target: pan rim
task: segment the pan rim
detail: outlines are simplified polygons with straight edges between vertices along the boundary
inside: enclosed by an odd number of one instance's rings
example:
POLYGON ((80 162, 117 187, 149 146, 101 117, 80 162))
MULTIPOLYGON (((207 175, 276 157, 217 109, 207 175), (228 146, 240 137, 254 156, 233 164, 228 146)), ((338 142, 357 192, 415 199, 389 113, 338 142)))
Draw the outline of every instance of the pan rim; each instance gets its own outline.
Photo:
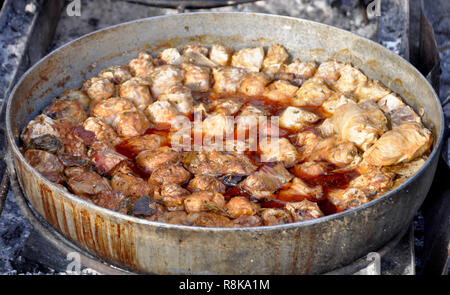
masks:
MULTIPOLYGON (((24 73, 18 81, 9 95, 6 108, 6 127, 8 146, 12 153, 16 157, 37 177, 47 185, 71 201, 86 207, 92 208, 99 213, 105 215, 145 226, 158 227, 176 230, 186 230, 194 232, 219 232, 228 231, 233 232, 237 231, 254 232, 267 232, 279 230, 288 230, 332 221, 351 214, 355 214, 363 210, 387 199, 411 184, 430 166, 434 158, 439 156, 444 134, 444 118, 443 109, 439 99, 434 89, 426 78, 410 63, 402 57, 398 55, 379 44, 369 39, 357 35, 351 32, 329 25, 305 19, 272 14, 249 12, 190 12, 177 14, 156 16, 129 21, 111 26, 83 35, 61 46, 44 56, 24 73), (81 40, 103 32, 133 24, 161 18, 166 18, 183 17, 191 15, 242 15, 249 16, 281 18, 303 22, 337 31, 363 40, 371 45, 376 47, 386 54, 394 55, 397 58, 418 75, 431 91, 439 108, 441 126, 439 134, 434 134, 436 138, 435 144, 425 164, 412 176, 395 188, 389 191, 380 197, 357 207, 315 219, 299 222, 268 226, 246 227, 235 228, 217 227, 206 227, 172 224, 144 219, 127 215, 104 208, 84 200, 71 193, 60 188, 45 178, 26 161, 17 144, 14 138, 11 126, 11 116, 12 100, 18 88, 32 71, 53 55, 81 40)), ((15 171, 14 167, 9 167, 15 171)))

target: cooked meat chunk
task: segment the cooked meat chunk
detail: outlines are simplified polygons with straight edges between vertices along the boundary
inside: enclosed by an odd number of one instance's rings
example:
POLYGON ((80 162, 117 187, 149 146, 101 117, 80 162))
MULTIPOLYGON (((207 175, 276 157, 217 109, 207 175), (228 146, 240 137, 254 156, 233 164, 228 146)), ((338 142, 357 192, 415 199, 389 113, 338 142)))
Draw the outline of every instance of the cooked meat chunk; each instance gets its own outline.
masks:
POLYGON ((264 96, 273 101, 286 102, 294 96, 298 89, 299 88, 295 86, 284 80, 276 80, 270 84, 266 87, 263 93, 264 96))
POLYGON ((297 222, 302 221, 315 219, 324 216, 323 212, 320 209, 317 204, 317 203, 306 200, 302 200, 301 202, 287 203, 286 206, 286 211, 287 211, 291 214, 293 222, 297 222))
POLYGON ((338 212, 348 209, 352 208, 357 207, 370 201, 362 190, 355 188, 348 188, 346 189, 337 189, 329 191, 328 196, 328 200, 337 208, 338 212))
POLYGON ((143 134, 145 135, 133 137, 126 139, 119 144, 116 148, 119 150, 125 151, 127 153, 132 157, 136 156, 141 152, 145 150, 155 150, 163 144, 165 140, 162 136, 155 134, 143 134))
POLYGON ((237 113, 241 108, 243 104, 242 102, 236 99, 231 99, 225 98, 227 99, 220 99, 214 100, 213 107, 212 107, 214 110, 214 114, 223 114, 227 116, 233 115, 237 113))
POLYGON ((82 104, 76 100, 56 100, 42 112, 52 119, 71 119, 74 123, 79 124, 83 122, 87 117, 82 104))
POLYGON ((183 56, 185 56, 189 54, 189 53, 193 53, 200 54, 206 56, 208 55, 208 49, 205 47, 198 44, 188 44, 184 46, 183 51, 183 56))
POLYGON ((154 67, 153 63, 153 59, 151 55, 149 53, 145 52, 140 52, 137 58, 130 61, 128 65, 129 68, 134 77, 149 78, 154 67))
POLYGON ((370 80, 365 84, 359 85, 355 92, 355 96, 359 102, 366 100, 371 100, 375 102, 377 102, 383 97, 391 93, 391 90, 385 87, 380 81, 376 80, 370 80))
POLYGON ((339 107, 346 104, 350 103, 356 103, 353 97, 348 97, 339 93, 333 93, 327 100, 323 102, 322 106, 321 106, 323 110, 330 114, 334 114, 339 107))
POLYGON ((85 172, 89 171, 88 168, 84 167, 76 166, 71 166, 73 167, 68 167, 64 168, 64 175, 68 178, 82 174, 85 172))
POLYGON ((157 167, 152 173, 149 181, 157 185, 174 183, 182 185, 181 184, 185 183, 190 179, 191 175, 186 169, 179 165, 169 164, 164 164, 157 167))
POLYGON ((257 169, 255 167, 247 156, 233 152, 228 152, 212 150, 210 151, 194 152, 194 151, 185 153, 182 161, 184 165, 192 174, 199 175, 208 175, 212 176, 229 175, 248 175, 257 169))
POLYGON ((265 197, 269 197, 292 179, 293 177, 284 167, 283 165, 279 163, 273 167, 265 165, 258 171, 251 174, 243 181, 238 186, 252 196, 260 199, 265 197))
POLYGON ((136 109, 134 105, 130 100, 118 97, 113 97, 99 102, 92 107, 90 112, 92 116, 99 118, 107 124, 112 125, 116 118, 119 113, 126 111, 131 111, 136 109))
POLYGON ((364 153, 363 157, 369 164, 377 166, 388 166, 410 161, 422 155, 425 151, 429 149, 432 143, 432 133, 420 124, 408 122, 409 123, 404 123, 385 133, 364 153))
POLYGON ((182 83, 184 75, 184 71, 175 66, 171 65, 161 65, 163 66, 155 67, 152 72, 150 77, 153 83, 151 89, 153 97, 157 97, 166 89, 172 86, 182 83))
POLYGON ((90 157, 89 157, 94 165, 97 172, 103 175, 108 174, 113 171, 114 168, 122 162, 127 160, 127 158, 111 149, 105 149, 95 150, 91 149, 89 153, 90 157))
POLYGON ((58 183, 62 181, 61 174, 63 171, 64 167, 60 160, 53 154, 49 153, 45 151, 29 149, 25 152, 24 157, 27 162, 35 169, 41 174, 48 179, 53 182, 58 183))
POLYGON ((315 76, 319 77, 323 79, 329 84, 334 85, 340 77, 341 76, 340 72, 344 65, 343 63, 338 62, 334 59, 330 59, 330 60, 324 62, 320 64, 316 71, 315 76))
POLYGON ((378 101, 378 105, 387 116, 389 117, 392 127, 396 127, 402 124, 402 123, 411 122, 421 123, 421 118, 416 114, 412 108, 404 103, 400 97, 395 94, 388 94, 382 98, 378 101))
POLYGON ((339 107, 336 111, 332 118, 332 123, 335 131, 342 139, 350 141, 356 144, 360 148, 365 151, 373 144, 377 141, 378 137, 387 129, 386 124, 387 120, 379 109, 365 109, 360 104, 349 103, 339 107))
POLYGON ((157 168, 162 165, 167 164, 174 164, 178 163, 180 158, 179 153, 174 151, 168 147, 164 146, 153 150, 147 150, 140 152, 136 158, 136 163, 138 167, 147 173, 151 173, 157 168))
POLYGON ((184 210, 184 201, 187 196, 191 193, 179 185, 175 183, 169 183, 167 184, 163 184, 159 189, 155 190, 154 194, 154 198, 162 200, 165 205, 169 211, 184 210))
POLYGON ((315 73, 317 69, 317 65, 315 62, 311 61, 300 61, 299 59, 295 59, 293 62, 287 65, 282 65, 282 71, 287 73, 291 73, 304 79, 308 79, 312 77, 315 73))
POLYGON ((239 92, 245 95, 250 96, 262 96, 264 93, 265 88, 270 81, 270 79, 268 75, 262 72, 252 72, 248 73, 243 77, 239 87, 239 92))
POLYGON ((187 63, 182 63, 180 66, 185 72, 183 84, 191 89, 195 91, 205 92, 209 90, 211 79, 210 80, 211 71, 209 68, 195 65, 187 63))
POLYGON ((293 166, 297 163, 299 155, 295 147, 291 144, 287 138, 268 138, 268 140, 260 140, 259 145, 259 149, 261 153, 261 162, 272 162, 276 161, 283 162, 286 167, 288 168, 293 166))
POLYGON ((134 111, 125 111, 117 115, 112 125, 116 131, 119 136, 128 137, 132 137, 141 135, 150 127, 150 123, 146 117, 142 112, 136 110, 134 111))
POLYGON ((286 50, 282 45, 278 44, 274 44, 268 49, 267 54, 263 61, 263 71, 272 74, 279 72, 283 64, 284 64, 288 61, 289 57, 289 55, 286 50))
POLYGON ((82 91, 78 89, 73 89, 65 91, 61 94, 60 100, 75 100, 82 104, 86 113, 89 109, 89 108, 91 101, 89 97, 82 91))
POLYGON ((324 162, 318 162, 308 161, 300 164, 295 165, 295 172, 297 175, 301 175, 302 177, 313 178, 319 176, 326 175, 328 171, 328 164, 324 162))
POLYGON ((240 114, 236 117, 237 125, 237 130, 240 131, 244 131, 248 129, 250 129, 254 126, 257 126, 259 119, 260 116, 266 116, 267 114, 266 112, 252 105, 248 104, 246 105, 245 105, 240 114))
POLYGON ((95 195, 99 194, 103 192, 111 191, 111 186, 108 179, 105 178, 94 172, 87 171, 81 174, 76 175, 68 179, 67 183, 71 191, 76 194, 85 195, 95 195))
POLYGON ((262 224, 262 218, 257 215, 242 215, 232 220, 233 226, 234 227, 250 227, 261 226, 262 224))
POLYGON ((175 107, 168 101, 162 101, 158 100, 153 103, 146 108, 146 113, 152 122, 161 125, 166 126, 170 126, 176 122, 177 116, 181 115, 175 107))
POLYGON ((217 114, 213 114, 206 117, 203 121, 201 125, 201 130, 195 127, 194 133, 202 133, 208 137, 203 139, 203 145, 208 145, 208 140, 212 140, 215 137, 219 137, 220 139, 219 145, 222 143, 221 138, 225 137, 225 135, 233 132, 234 122, 224 114, 221 113, 217 114))
POLYGON ((114 96, 115 92, 115 88, 113 83, 109 80, 105 78, 93 77, 88 80, 83 84, 83 88, 87 93, 91 100, 96 101, 98 101, 110 98, 110 97, 114 96))
POLYGON ((233 50, 231 47, 227 47, 215 44, 211 47, 209 55, 210 60, 220 65, 225 66, 229 65, 230 61, 230 58, 233 52, 233 50))
POLYGON ((189 213, 197 213, 203 211, 210 211, 223 210, 225 206, 225 200, 223 195, 219 193, 209 192, 201 191, 203 192, 195 192, 188 196, 184 201, 185 210, 189 213))
POLYGON ((84 129, 92 132, 96 134, 95 135, 96 140, 101 141, 106 141, 110 142, 114 141, 117 137, 117 134, 113 128, 109 125, 104 122, 100 119, 95 117, 88 117, 83 123, 83 125, 84 129))
POLYGON ((158 98, 159 101, 167 101, 171 103, 176 109, 179 113, 187 115, 192 113, 194 109, 193 106, 193 101, 192 94, 190 88, 181 85, 177 85, 167 88, 158 98))
POLYGON ((148 81, 141 78, 132 78, 121 84, 119 92, 121 97, 128 99, 136 106, 136 108, 142 111, 145 110, 152 101, 152 96, 151 96, 149 87, 150 83, 148 81))
POLYGON ((196 175, 189 183, 187 187, 187 189, 191 191, 191 192, 202 191, 208 191, 221 193, 225 193, 226 189, 226 186, 221 182, 214 177, 213 176, 205 175, 196 175))
POLYGON ((112 189, 120 191, 128 197, 135 201, 136 200, 143 196, 153 196, 154 187, 143 179, 139 177, 133 175, 122 173, 117 173, 112 177, 111 181, 112 189))
POLYGON ((115 84, 121 84, 133 77, 127 68, 123 66, 113 66, 101 71, 98 76, 101 78, 105 78, 115 84))
POLYGON ((317 145, 322 139, 319 135, 316 130, 311 128, 306 128, 308 129, 303 130, 297 134, 294 143, 300 147, 298 150, 299 154, 299 160, 303 160, 302 161, 306 159, 310 156, 317 145))
POLYGON ((368 196, 375 195, 375 194, 389 190, 393 185, 394 174, 389 172, 382 171, 379 167, 372 167, 368 166, 370 167, 364 169, 360 169, 361 175, 355 178, 349 183, 349 187, 357 188, 361 190, 368 196))
POLYGON ((118 191, 111 191, 113 190, 109 191, 102 192, 92 197, 92 200, 94 204, 101 207, 126 214, 129 212, 127 212, 126 203, 127 199, 126 197, 122 192, 118 191))
POLYGON ((311 161, 326 161, 335 165, 338 167, 344 167, 351 164, 355 159, 358 155, 358 150, 356 146, 351 142, 343 140, 334 136, 332 136, 319 141, 312 150, 309 156, 306 158, 311 161))
POLYGON ((161 61, 165 64, 174 65, 179 65, 183 60, 183 59, 177 48, 168 48, 166 49, 165 49, 159 53, 157 59, 161 61))
POLYGON ((287 187, 282 189, 279 193, 278 198, 284 201, 297 201, 302 198, 307 199, 314 201, 322 200, 323 196, 323 188, 319 185, 312 187, 306 184, 304 181, 297 177, 295 177, 291 183, 287 187))
POLYGON ((231 60, 231 65, 235 67, 245 68, 249 71, 254 72, 259 72, 262 67, 263 63, 264 55, 264 51, 263 47, 257 47, 253 48, 245 48, 238 51, 233 54, 231 60))
POLYGON ((60 135, 58 129, 56 125, 56 121, 45 115, 41 114, 36 117, 28 123, 26 127, 23 130, 20 137, 26 146, 31 146, 33 139, 35 139, 44 136, 52 136, 59 139, 60 135))
POLYGON ((267 208, 262 210, 261 216, 264 225, 269 226, 284 224, 292 222, 292 218, 290 214, 284 210, 282 209, 267 208))
POLYGON ((236 218, 240 216, 248 215, 252 215, 256 214, 258 208, 257 204, 251 202, 245 197, 239 196, 235 196, 230 199, 225 206, 225 209, 228 214, 231 218, 236 218))
POLYGON ((235 67, 225 66, 227 67, 221 67, 213 68, 213 77, 214 79, 213 90, 219 93, 234 93, 238 90, 241 80, 244 76, 246 72, 244 69, 235 67))
POLYGON ((145 219, 152 220, 156 220, 160 222, 163 222, 171 224, 192 225, 194 225, 193 224, 189 218, 188 214, 184 211, 178 211, 180 210, 175 211, 172 211, 164 212, 160 215, 155 216, 155 215, 145 219))
POLYGON ((204 227, 232 227, 234 223, 231 223, 230 219, 220 214, 212 212, 200 212, 198 213, 192 213, 188 215, 188 219, 192 224, 192 225, 204 227))
POLYGON ((304 110, 300 108, 289 106, 282 113, 280 117, 279 122, 280 126, 286 129, 289 129, 297 131, 320 120, 320 116, 314 113, 304 110))
POLYGON ((350 64, 345 64, 340 70, 340 76, 334 86, 337 90, 344 94, 353 94, 357 88, 363 85, 367 82, 367 77, 358 69, 354 67, 350 64))
POLYGON ((295 94, 291 101, 294 106, 321 106, 333 93, 324 82, 321 78, 313 78, 308 80, 304 83, 302 85, 295 94))

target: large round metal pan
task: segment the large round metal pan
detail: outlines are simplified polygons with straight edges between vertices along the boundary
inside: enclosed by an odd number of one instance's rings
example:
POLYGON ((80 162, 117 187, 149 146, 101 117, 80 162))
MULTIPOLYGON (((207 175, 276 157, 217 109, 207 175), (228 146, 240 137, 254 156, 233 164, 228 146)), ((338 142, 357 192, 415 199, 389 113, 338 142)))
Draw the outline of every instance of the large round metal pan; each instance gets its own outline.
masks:
POLYGON ((30 69, 20 80, 10 96, 7 108, 7 134, 14 165, 21 186, 33 208, 63 235, 89 251, 107 260, 145 273, 172 274, 310 274, 325 272, 349 263, 371 251, 377 250, 410 222, 426 196, 434 175, 443 135, 443 112, 436 94, 423 76, 405 60, 377 44, 345 31, 321 24, 295 18, 249 13, 195 13, 150 18, 127 23, 96 32, 76 40, 51 53, 30 69), (417 111, 423 111, 424 122, 434 132, 434 145, 429 159, 416 175, 384 196, 357 208, 311 221, 274 226, 251 228, 203 228, 159 223, 124 215, 93 205, 57 187, 37 173, 24 159, 19 149, 19 134, 22 128, 48 104, 52 98, 64 90, 81 86, 82 81, 108 66, 123 63, 135 57, 139 50, 156 52, 162 48, 181 46, 187 43, 200 43, 206 45, 221 43, 239 48, 251 46, 268 46, 275 43, 283 44, 294 58, 323 61, 331 57, 347 62, 351 62, 371 78, 378 79, 398 93, 417 111))

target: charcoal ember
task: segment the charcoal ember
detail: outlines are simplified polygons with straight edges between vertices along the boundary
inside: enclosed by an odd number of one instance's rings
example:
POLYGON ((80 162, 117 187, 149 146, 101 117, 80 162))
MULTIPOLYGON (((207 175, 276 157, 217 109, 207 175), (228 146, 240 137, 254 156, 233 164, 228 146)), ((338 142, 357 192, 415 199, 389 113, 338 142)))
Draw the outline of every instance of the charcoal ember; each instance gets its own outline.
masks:
POLYGON ((30 144, 25 148, 28 149, 34 149, 43 150, 52 153, 56 153, 57 151, 62 145, 61 141, 55 136, 50 134, 46 134, 32 139, 31 140, 30 144))
POLYGON ((246 176, 234 175, 228 175, 221 177, 219 180, 224 184, 227 186, 233 186, 233 187, 238 185, 242 180, 246 178, 246 176))
POLYGON ((151 204, 155 202, 156 201, 148 196, 143 196, 137 200, 134 204, 132 213, 134 214, 132 215, 145 216, 151 216, 156 213, 155 209, 151 207, 151 204))

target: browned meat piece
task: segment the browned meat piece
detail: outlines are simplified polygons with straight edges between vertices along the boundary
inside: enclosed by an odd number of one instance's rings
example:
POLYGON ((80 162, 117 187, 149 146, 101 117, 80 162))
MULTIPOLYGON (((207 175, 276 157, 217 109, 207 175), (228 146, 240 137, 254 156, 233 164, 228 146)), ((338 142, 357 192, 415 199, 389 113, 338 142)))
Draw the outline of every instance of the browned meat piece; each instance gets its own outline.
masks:
POLYGON ((208 55, 208 48, 205 47, 198 44, 188 44, 184 46, 183 51, 183 56, 185 56, 189 53, 195 53, 200 54, 206 56, 208 55))
POLYGON ((227 152, 212 150, 213 151, 193 152, 189 152, 185 153, 182 161, 185 167, 192 173, 196 175, 209 175, 213 176, 226 175, 248 175, 257 169, 255 167, 247 156, 233 152, 227 152))
POLYGON ((96 140, 101 141, 106 141, 110 142, 114 141, 117 137, 117 134, 112 127, 104 122, 100 119, 95 117, 89 117, 84 121, 83 125, 84 129, 92 132, 96 134, 95 135, 96 140))
POLYGON ((157 168, 162 165, 167 164, 175 164, 179 162, 180 156, 178 152, 174 151, 169 147, 165 146, 157 148, 156 150, 147 150, 140 152, 136 158, 136 162, 139 168, 147 173, 151 173, 157 168))
POLYGON ((349 94, 353 94, 357 88, 362 86, 367 83, 367 77, 358 69, 354 67, 350 64, 345 64, 340 70, 340 76, 334 85, 337 90, 346 95, 349 94))
POLYGON ((293 167, 298 161, 299 155, 296 149, 290 142, 287 138, 267 138, 268 140, 259 140, 259 150, 261 154, 261 162, 283 162, 287 168, 293 167))
POLYGON ((233 48, 220 45, 212 45, 209 55, 210 60, 220 65, 225 66, 229 65, 231 56, 233 52, 233 48))
POLYGON ((134 111, 125 111, 117 115, 112 125, 116 131, 119 136, 128 137, 132 137, 142 135, 150 127, 150 123, 145 115, 140 111, 136 110, 134 111))
POLYGON ((119 90, 120 97, 130 100, 136 107, 138 109, 142 111, 146 109, 152 102, 152 98, 149 87, 151 83, 144 79, 135 77, 128 80, 120 85, 119 90))
POLYGON ((238 67, 248 69, 246 70, 254 72, 258 72, 262 67, 264 56, 264 51, 263 47, 257 47, 253 48, 245 48, 238 51, 233 54, 231 60, 231 65, 234 67, 238 67))
POLYGON ((283 128, 298 131, 307 126, 319 121, 321 119, 320 116, 312 112, 304 110, 300 108, 289 106, 282 113, 279 119, 279 125, 283 128))
POLYGON ((416 173, 425 163, 426 162, 426 158, 419 158, 417 159, 407 163, 401 163, 397 165, 387 167, 389 172, 392 172, 403 177, 410 177, 416 173))
POLYGON ((199 91, 204 92, 208 91, 211 83, 211 79, 210 78, 211 72, 210 68, 195 65, 187 63, 182 63, 180 66, 185 72, 183 84, 191 89, 195 91, 199 91))
POLYGON ((89 171, 87 167, 75 166, 71 166, 73 167, 68 167, 64 168, 64 175, 68 178, 69 178, 85 173, 85 172, 89 171))
POLYGON ((149 220, 157 220, 157 221, 171 224, 192 225, 193 225, 191 221, 189 219, 188 214, 184 211, 167 211, 169 212, 165 212, 159 216, 155 219, 151 218, 146 218, 149 220))
POLYGON ((268 75, 262 72, 251 72, 249 73, 248 73, 243 77, 239 87, 239 92, 248 96, 262 96, 264 93, 265 88, 270 81, 270 79, 268 75))
POLYGON ((303 198, 315 201, 323 199, 323 191, 322 186, 319 185, 312 187, 306 184, 304 181, 297 177, 295 177, 291 183, 287 187, 282 189, 279 193, 278 196, 279 199, 285 201, 296 201, 303 198))
POLYGON ((184 200, 184 204, 186 212, 191 213, 197 213, 203 211, 212 211, 223 210, 225 206, 225 200, 223 195, 219 193, 209 192, 201 191, 203 192, 195 192, 190 195, 184 200))
POLYGON ((165 140, 162 136, 155 134, 143 134, 145 135, 133 137, 126 139, 120 143, 117 147, 118 151, 122 152, 123 151, 130 155, 130 156, 134 158, 136 156, 141 152, 145 150, 155 150, 163 144, 165 140))
POLYGON ((382 98, 378 101, 378 105, 382 110, 389 118, 391 124, 393 128, 407 122, 415 122, 421 124, 422 122, 420 116, 416 113, 414 111, 410 106, 406 105, 398 95, 394 94, 389 94, 382 98))
POLYGON ((344 64, 333 59, 329 60, 321 63, 317 69, 315 76, 319 77, 323 79, 329 84, 334 85, 340 77, 341 76, 340 72, 344 64))
POLYGON ((111 149, 98 149, 100 150, 91 149, 89 153, 89 157, 93 163, 97 172, 103 175, 108 174, 112 172, 114 168, 122 162, 127 160, 127 158, 111 149))
POLYGON ((339 107, 346 104, 350 103, 356 103, 356 99, 352 97, 348 97, 339 93, 333 93, 321 106, 323 110, 330 114, 334 114, 339 107))
POLYGON ((126 202, 127 200, 126 195, 119 191, 111 191, 113 190, 109 191, 102 192, 92 197, 92 200, 94 204, 101 207, 115 211, 125 214, 127 214, 129 210, 128 210, 126 202))
POLYGON ((269 226, 284 224, 292 222, 292 218, 290 214, 284 210, 282 209, 267 208, 262 210, 261 215, 262 220, 264 225, 269 226))
POLYGON ((233 227, 252 227, 259 226, 263 225, 261 217, 260 217, 256 215, 242 215, 233 220, 232 219, 233 227))
POLYGON ((82 104, 86 113, 89 109, 89 108, 91 101, 89 97, 84 93, 86 92, 81 91, 78 89, 73 89, 65 91, 61 94, 60 100, 75 100, 82 104))
POLYGON ((186 182, 190 179, 191 175, 186 169, 179 165, 168 164, 164 164, 156 168, 152 173, 150 179, 149 177, 149 182, 153 183, 157 185, 173 183, 180 184, 180 185, 186 182))
POLYGON ((267 86, 264 91, 263 95, 269 99, 274 101, 285 102, 289 101, 296 93, 298 89, 299 88, 295 86, 284 80, 276 80, 267 86))
POLYGON ((145 52, 140 52, 137 58, 130 61, 128 65, 130 71, 134 76, 144 78, 149 78, 152 71, 154 67, 153 63, 153 59, 151 55, 149 53, 145 52))
POLYGON ((282 65, 282 72, 290 73, 295 74, 295 75, 304 79, 310 79, 315 73, 317 69, 317 65, 315 62, 311 61, 300 61, 299 59, 295 59, 293 62, 287 65, 282 65))
POLYGON ((233 124, 233 120, 226 115, 222 113, 212 114, 208 116, 202 121, 201 125, 194 125, 194 133, 206 135, 203 139, 203 145, 207 146, 215 141, 212 140, 217 137, 219 140, 218 144, 222 144, 222 139, 228 134, 232 134, 234 125, 233 124))
POLYGON ((120 191, 132 200, 136 200, 143 196, 153 196, 154 186, 150 184, 143 179, 139 177, 132 175, 118 172, 114 175, 111 180, 112 189, 120 191))
POLYGON ((310 154, 307 158, 311 161, 326 161, 336 165, 338 167, 344 167, 351 164, 354 161, 360 159, 358 155, 358 150, 356 146, 351 142, 340 139, 334 136, 319 141, 310 154))
POLYGON ((323 212, 320 209, 317 204, 317 203, 306 200, 304 200, 300 202, 288 203, 286 205, 286 211, 287 211, 291 214, 293 222, 297 222, 309 220, 318 218, 324 216, 323 212))
POLYGON ((256 214, 258 209, 258 205, 255 203, 250 202, 246 197, 239 196, 235 196, 230 199, 225 206, 225 209, 228 214, 231 218, 236 218, 240 216, 251 215, 252 215, 256 214))
POLYGON ((400 125, 382 135, 363 155, 364 158, 369 164, 377 166, 388 166, 410 161, 420 156, 429 149, 432 143, 432 133, 420 124, 407 122, 400 125))
POLYGON ((61 140, 56 137, 56 136, 48 134, 45 134, 35 138, 31 139, 28 145, 26 145, 26 149, 35 149, 47 151, 51 153, 55 153, 61 148, 62 144, 61 140))
POLYGON ((68 119, 72 120, 75 124, 79 124, 83 122, 87 117, 83 105, 79 102, 75 100, 56 100, 42 112, 53 119, 68 119))
POLYGON ((298 150, 299 154, 299 160, 302 161, 307 159, 312 153, 316 146, 322 139, 316 130, 312 128, 306 128, 306 129, 298 133, 295 139, 294 143, 300 147, 298 150))
POLYGON ((366 196, 370 197, 378 193, 387 191, 387 190, 391 189, 394 183, 394 178, 395 174, 391 172, 383 171, 380 167, 376 167, 368 165, 361 165, 358 167, 358 171, 361 175, 355 178, 349 183, 349 187, 360 189, 364 192, 366 196))
POLYGON ((226 186, 221 182, 214 177, 207 175, 196 175, 195 178, 190 181, 187 187, 187 189, 191 191, 191 192, 202 191, 208 191, 212 192, 225 193, 226 189, 226 186))
POLYGON ((328 164, 323 162, 312 162, 308 161, 300 164, 297 164, 295 167, 296 174, 304 175, 310 177, 315 177, 323 175, 326 175, 328 171, 328 164))
POLYGON ((362 190, 355 188, 348 188, 346 189, 337 189, 329 191, 328 196, 328 200, 337 208, 338 212, 346 210, 352 208, 357 207, 370 201, 362 190))
POLYGON ((222 93, 235 93, 238 89, 242 79, 246 72, 244 69, 235 67, 225 66, 227 67, 221 67, 213 68, 213 76, 214 80, 213 89, 215 92, 222 93))
POLYGON ((166 183, 168 184, 163 184, 160 188, 156 189, 154 193, 154 198, 162 201, 169 211, 184 210, 184 199, 189 195, 190 195, 189 191, 183 188, 179 185, 175 183, 166 183))
POLYGON ((211 108, 214 109, 214 114, 223 114, 227 116, 233 115, 238 112, 241 108, 243 104, 244 103, 236 99, 227 98, 225 99, 220 99, 214 100, 211 104, 211 108))
MULTIPOLYGON (((178 112, 185 115, 193 113, 193 101, 192 94, 190 88, 184 86, 178 85, 167 88, 158 98, 159 101, 166 101, 170 102, 173 107, 178 111, 173 113, 178 112)), ((151 114, 155 118, 160 117, 155 114, 151 114)), ((157 121, 165 121, 160 119, 157 121)))
POLYGON ((133 77, 127 68, 123 66, 112 66, 102 71, 97 75, 101 78, 105 78, 112 82, 113 83, 117 84, 121 84, 133 77))
POLYGON ((153 103, 146 109, 146 113, 151 121, 158 125, 165 126, 169 126, 176 123, 177 117, 181 115, 175 107, 168 101, 162 101, 158 100, 153 103))
POLYGON ((45 177, 51 181, 57 183, 62 182, 61 174, 63 171, 64 167, 60 160, 54 155, 45 151, 29 149, 25 152, 24 157, 27 162, 35 169, 45 177))
POLYGON ((302 85, 295 94, 295 96, 291 99, 291 103, 295 106, 320 106, 331 96, 333 92, 326 84, 322 79, 318 78, 313 78, 308 80, 304 83, 302 85))
POLYGON ((189 214, 188 219, 192 224, 192 225, 206 227, 232 227, 233 225, 230 220, 230 219, 225 216, 216 213, 210 212, 200 212, 196 213, 193 213, 189 214))
POLYGON ((20 137, 26 146, 32 145, 32 140, 40 137, 46 135, 52 136, 59 139, 60 135, 58 129, 56 125, 56 121, 45 115, 41 114, 36 117, 28 123, 26 127, 23 130, 20 137))
POLYGON ((239 185, 240 188, 244 190, 251 195, 259 199, 272 196, 274 192, 280 189, 284 185, 290 181, 293 177, 284 167, 282 164, 279 163, 273 167, 268 166, 264 166, 258 171, 251 174, 243 181, 239 185))
POLYGON ((105 178, 94 172, 87 171, 81 174, 76 175, 70 178, 67 183, 72 192, 77 195, 96 195, 103 192, 111 191, 111 186, 108 179, 105 178))
POLYGON ((158 55, 157 60, 157 64, 161 64, 178 65, 183 61, 183 59, 177 48, 168 48, 161 51, 158 55))
POLYGON ((99 101, 110 98, 110 97, 114 96, 115 92, 116 91, 113 83, 109 80, 105 78, 93 77, 92 77, 83 84, 83 90, 87 93, 91 100, 95 101, 99 101))
POLYGON ((155 67, 151 73, 151 77, 152 83, 151 89, 153 97, 158 97, 166 89, 170 87, 178 84, 182 84, 184 76, 184 70, 178 68, 178 67, 171 65, 163 65, 161 66, 155 67))
POLYGON ((366 83, 368 84, 363 84, 358 87, 355 92, 355 96, 359 102, 366 100, 371 100, 375 102, 377 102, 383 97, 391 93, 391 90, 385 87, 380 81, 376 80, 370 80, 366 83))
POLYGON ((118 114, 125 111, 135 110, 136 109, 133 103, 127 99, 122 98, 118 97, 115 97, 103 100, 96 104, 91 108, 90 114, 102 120, 107 124, 112 125, 118 114))
POLYGON ((286 50, 282 45, 278 44, 273 44, 268 50, 266 56, 263 61, 263 71, 272 74, 278 73, 281 69, 282 65, 286 63, 289 59, 289 55, 286 50))
POLYGON ((251 129, 253 126, 257 126, 259 119, 260 116, 266 116, 267 114, 266 112, 252 105, 248 104, 243 107, 243 108, 240 114, 236 117, 237 125, 237 129, 238 131, 251 129))

